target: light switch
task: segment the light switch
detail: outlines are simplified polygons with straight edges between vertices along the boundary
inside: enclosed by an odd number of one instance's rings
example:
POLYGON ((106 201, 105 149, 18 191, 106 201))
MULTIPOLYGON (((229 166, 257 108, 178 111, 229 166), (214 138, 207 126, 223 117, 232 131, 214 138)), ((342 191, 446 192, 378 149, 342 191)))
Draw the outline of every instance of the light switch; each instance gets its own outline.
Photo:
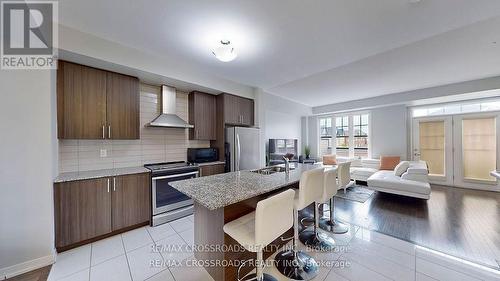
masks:
POLYGON ((100 157, 105 158, 103 157, 107 157, 107 150, 105 149, 100 149, 100 157))

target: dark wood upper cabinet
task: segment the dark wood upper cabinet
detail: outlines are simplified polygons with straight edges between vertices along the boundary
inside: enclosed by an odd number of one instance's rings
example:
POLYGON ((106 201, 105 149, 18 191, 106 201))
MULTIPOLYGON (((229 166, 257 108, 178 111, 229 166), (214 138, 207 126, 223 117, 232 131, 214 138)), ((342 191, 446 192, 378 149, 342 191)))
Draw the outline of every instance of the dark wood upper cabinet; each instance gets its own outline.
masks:
POLYGON ((107 137, 110 139, 139 139, 139 105, 140 101, 139 92, 139 80, 134 77, 108 72, 107 77, 107 137))
POLYGON ((113 177, 112 208, 112 229, 117 230, 139 224, 150 220, 151 201, 150 198, 150 178, 149 174, 136 174, 132 175, 128 175, 113 177))
POLYGON ((241 98, 240 97, 239 104, 241 115, 241 124, 245 126, 254 126, 254 101, 249 99, 241 98))
POLYGON ((59 68, 57 74, 57 97, 58 131, 58 137, 62 139, 100 139, 105 137, 104 132, 104 128, 106 124, 106 72, 104 71, 84 66, 63 61, 59 61, 59 68))
POLYGON ((223 94, 224 114, 224 120, 225 124, 244 126, 254 126, 254 101, 250 99, 240 97, 229 94, 223 94))
POLYGON ((63 139, 139 139, 139 82, 137 78, 97 69, 65 61, 59 60, 57 75, 57 92, 58 138, 63 139))
POLYGON ((240 124, 241 118, 240 105, 239 107, 240 98, 236 96, 228 94, 223 94, 224 108, 224 120, 226 124, 240 124))
POLYGON ((195 127, 189 130, 189 138, 195 140, 216 140, 216 96, 200 92, 194 91, 189 94, 188 98, 189 102, 189 123, 195 127))
POLYGON ((108 178, 87 180, 59 183, 55 184, 54 190, 55 210, 56 247, 63 247, 98 236, 103 235, 112 231, 111 214, 111 194, 108 188, 108 178))

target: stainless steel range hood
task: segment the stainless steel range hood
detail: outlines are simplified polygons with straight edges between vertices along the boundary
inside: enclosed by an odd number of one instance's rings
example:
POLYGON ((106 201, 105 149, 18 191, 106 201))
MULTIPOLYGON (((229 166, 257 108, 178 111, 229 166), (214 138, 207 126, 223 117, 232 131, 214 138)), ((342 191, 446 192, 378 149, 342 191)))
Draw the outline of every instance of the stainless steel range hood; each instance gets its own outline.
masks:
POLYGON ((194 128, 194 126, 188 123, 176 115, 176 89, 162 84, 161 89, 161 114, 148 124, 148 126, 153 127, 181 128, 194 128))

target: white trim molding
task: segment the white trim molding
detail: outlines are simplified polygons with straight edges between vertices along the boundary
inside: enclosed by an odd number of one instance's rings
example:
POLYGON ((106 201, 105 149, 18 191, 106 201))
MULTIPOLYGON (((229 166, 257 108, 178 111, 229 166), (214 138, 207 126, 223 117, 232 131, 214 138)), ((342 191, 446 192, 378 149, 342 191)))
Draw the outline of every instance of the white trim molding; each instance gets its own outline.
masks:
POLYGON ((35 259, 24 262, 0 269, 0 279, 2 280, 10 278, 44 267, 55 263, 56 254, 54 250, 52 254, 35 259))

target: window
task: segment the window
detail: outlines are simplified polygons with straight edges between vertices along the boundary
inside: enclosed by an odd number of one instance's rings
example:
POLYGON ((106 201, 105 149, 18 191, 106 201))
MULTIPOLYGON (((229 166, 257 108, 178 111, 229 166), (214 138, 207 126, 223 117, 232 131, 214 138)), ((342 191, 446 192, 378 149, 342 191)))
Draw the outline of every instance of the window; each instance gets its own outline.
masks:
POLYGON ((320 156, 331 154, 335 154, 340 157, 345 157, 368 158, 369 156, 368 146, 369 140, 369 114, 351 114, 332 117, 319 118, 320 140, 320 156))
POLYGON ((323 155, 327 155, 332 154, 332 118, 328 117, 329 118, 320 118, 320 152, 321 156, 323 155))
POLYGON ((413 108, 412 113, 414 118, 415 117, 434 116, 451 114, 472 113, 477 112, 500 111, 500 99, 486 99, 484 100, 467 102, 459 103, 450 103, 438 106, 434 106, 422 107, 413 108))
POLYGON ((338 156, 345 157, 349 157, 349 116, 342 116, 340 117, 336 117, 336 155, 338 156))
POLYGON ((359 158, 368 158, 368 114, 361 115, 353 115, 354 140, 354 157, 359 158))

